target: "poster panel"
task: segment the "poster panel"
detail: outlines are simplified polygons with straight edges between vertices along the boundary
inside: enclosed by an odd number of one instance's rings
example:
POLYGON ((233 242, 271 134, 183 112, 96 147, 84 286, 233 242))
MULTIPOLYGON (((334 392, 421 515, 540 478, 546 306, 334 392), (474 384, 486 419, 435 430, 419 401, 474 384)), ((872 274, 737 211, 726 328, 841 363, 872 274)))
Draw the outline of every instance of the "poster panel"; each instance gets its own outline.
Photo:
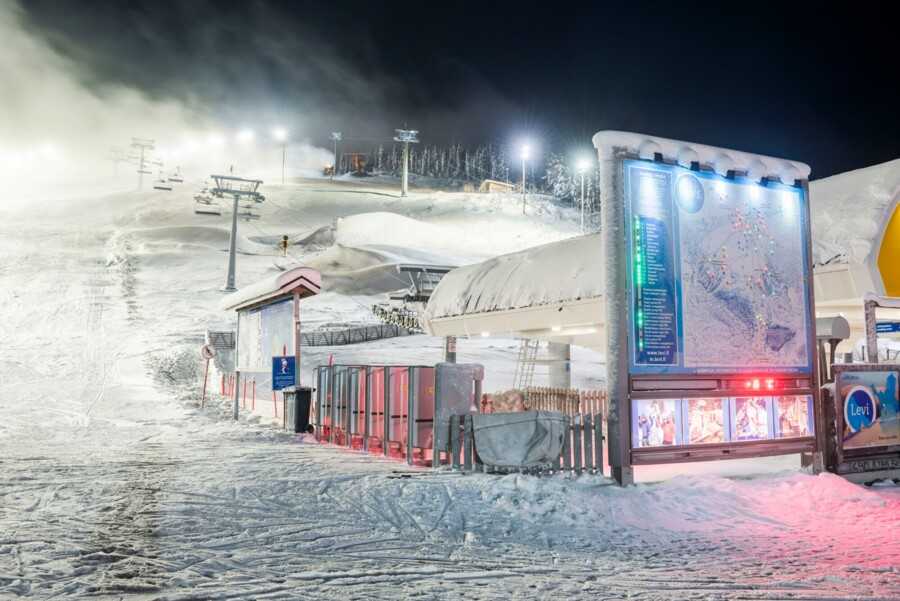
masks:
POLYGON ((811 319, 808 291, 808 256, 805 193, 801 187, 755 182, 742 177, 727 178, 704 171, 693 171, 675 165, 628 159, 624 161, 627 231, 630 373, 719 373, 759 371, 794 373, 812 373, 812 354, 808 348, 811 319))
POLYGON ((294 354, 293 333, 293 303, 291 298, 257 309, 241 312, 239 320, 238 351, 238 370, 256 372, 270 370, 272 357, 294 354))
POLYGON ((632 401, 632 448, 640 448, 670 446, 683 444, 682 435, 681 399, 644 399, 632 401))
POLYGON ((775 437, 780 438, 808 437, 814 435, 813 398, 812 395, 795 395, 775 397, 773 403, 774 415, 775 437))
POLYGON ((896 371, 852 371, 842 372, 838 381, 838 395, 842 400, 844 429, 841 434, 844 450, 896 445, 900 445, 900 403, 898 399, 898 375, 896 371))
POLYGON ((720 397, 713 397, 709 398, 695 398, 685 399, 683 405, 686 444, 701 444, 722 443, 728 441, 729 433, 727 425, 728 399, 720 397))
POLYGON ((770 397, 753 396, 749 397, 738 397, 730 400, 731 418, 731 437, 732 441, 764 440, 774 438, 774 427, 771 412, 772 399, 770 397))

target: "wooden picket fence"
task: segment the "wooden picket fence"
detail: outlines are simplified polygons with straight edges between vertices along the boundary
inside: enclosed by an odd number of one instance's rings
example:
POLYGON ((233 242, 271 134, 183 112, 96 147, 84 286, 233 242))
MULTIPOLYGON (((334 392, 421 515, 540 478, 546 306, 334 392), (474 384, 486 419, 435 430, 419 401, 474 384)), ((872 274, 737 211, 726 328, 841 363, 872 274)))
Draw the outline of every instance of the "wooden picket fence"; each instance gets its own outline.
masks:
POLYGON ((604 464, 604 450, 603 414, 567 414, 568 423, 560 456, 547 465, 524 468, 493 468, 482 463, 478 457, 475 441, 472 415, 453 415, 450 419, 450 451, 449 462, 453 469, 463 471, 479 471, 491 473, 504 473, 517 472, 542 475, 570 471, 576 474, 593 473, 603 474, 604 464))
POLYGON ((605 390, 585 390, 545 387, 530 387, 525 389, 525 406, 527 410, 557 411, 571 416, 576 415, 601 415, 605 417, 607 413, 607 394, 605 390))

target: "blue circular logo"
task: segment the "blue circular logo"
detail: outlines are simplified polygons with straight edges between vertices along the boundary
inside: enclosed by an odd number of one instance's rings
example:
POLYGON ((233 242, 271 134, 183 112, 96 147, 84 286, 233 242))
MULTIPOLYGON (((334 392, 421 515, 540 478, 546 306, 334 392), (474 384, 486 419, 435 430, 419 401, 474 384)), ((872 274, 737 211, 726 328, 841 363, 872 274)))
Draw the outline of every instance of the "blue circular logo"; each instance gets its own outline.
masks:
POLYGON ((704 204, 705 196, 702 185, 698 179, 692 175, 685 174, 679 177, 676 181, 676 200, 680 208, 687 213, 696 213, 701 210, 704 204))
POLYGON ((862 429, 870 427, 875 422, 876 408, 876 401, 868 387, 862 386, 856 386, 850 390, 845 399, 844 406, 844 412, 845 422, 852 432, 857 432, 862 429))

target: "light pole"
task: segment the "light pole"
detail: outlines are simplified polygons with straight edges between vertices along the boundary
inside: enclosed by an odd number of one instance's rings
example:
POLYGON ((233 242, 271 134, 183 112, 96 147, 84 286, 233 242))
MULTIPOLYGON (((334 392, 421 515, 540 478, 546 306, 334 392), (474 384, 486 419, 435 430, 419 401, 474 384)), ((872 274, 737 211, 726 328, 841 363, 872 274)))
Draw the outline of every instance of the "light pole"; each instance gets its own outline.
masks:
POLYGON ((278 127, 272 130, 272 135, 275 140, 281 142, 282 150, 282 184, 285 184, 285 175, 286 153, 286 143, 288 136, 287 130, 282 127, 278 127))
POLYGON ((331 132, 331 139, 333 140, 334 148, 334 163, 331 176, 331 180, 333 181, 335 176, 338 164, 337 146, 338 142, 342 140, 342 132, 331 132))
POLYGON ((585 174, 590 165, 589 161, 583 157, 577 162, 576 168, 581 177, 581 203, 580 201, 581 209, 581 229, 582 233, 585 233, 585 174))
POLYGON ((410 143, 418 143, 418 130, 407 130, 395 129, 395 134, 394 141, 403 142, 402 172, 401 197, 406 197, 408 189, 408 176, 409 146, 410 143))
POLYGON ((526 162, 529 157, 530 152, 530 148, 528 144, 523 144, 521 148, 522 172, 522 206, 523 216, 526 212, 526 162))

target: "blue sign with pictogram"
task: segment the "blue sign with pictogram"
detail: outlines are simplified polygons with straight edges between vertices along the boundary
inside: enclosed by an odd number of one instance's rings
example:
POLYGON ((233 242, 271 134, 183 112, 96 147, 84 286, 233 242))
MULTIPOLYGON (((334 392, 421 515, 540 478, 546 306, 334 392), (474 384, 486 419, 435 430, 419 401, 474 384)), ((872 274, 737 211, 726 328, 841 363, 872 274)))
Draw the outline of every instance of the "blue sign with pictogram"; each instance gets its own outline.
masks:
POLYGON ((293 356, 277 356, 272 358, 272 390, 279 390, 296 385, 296 358, 293 356))

